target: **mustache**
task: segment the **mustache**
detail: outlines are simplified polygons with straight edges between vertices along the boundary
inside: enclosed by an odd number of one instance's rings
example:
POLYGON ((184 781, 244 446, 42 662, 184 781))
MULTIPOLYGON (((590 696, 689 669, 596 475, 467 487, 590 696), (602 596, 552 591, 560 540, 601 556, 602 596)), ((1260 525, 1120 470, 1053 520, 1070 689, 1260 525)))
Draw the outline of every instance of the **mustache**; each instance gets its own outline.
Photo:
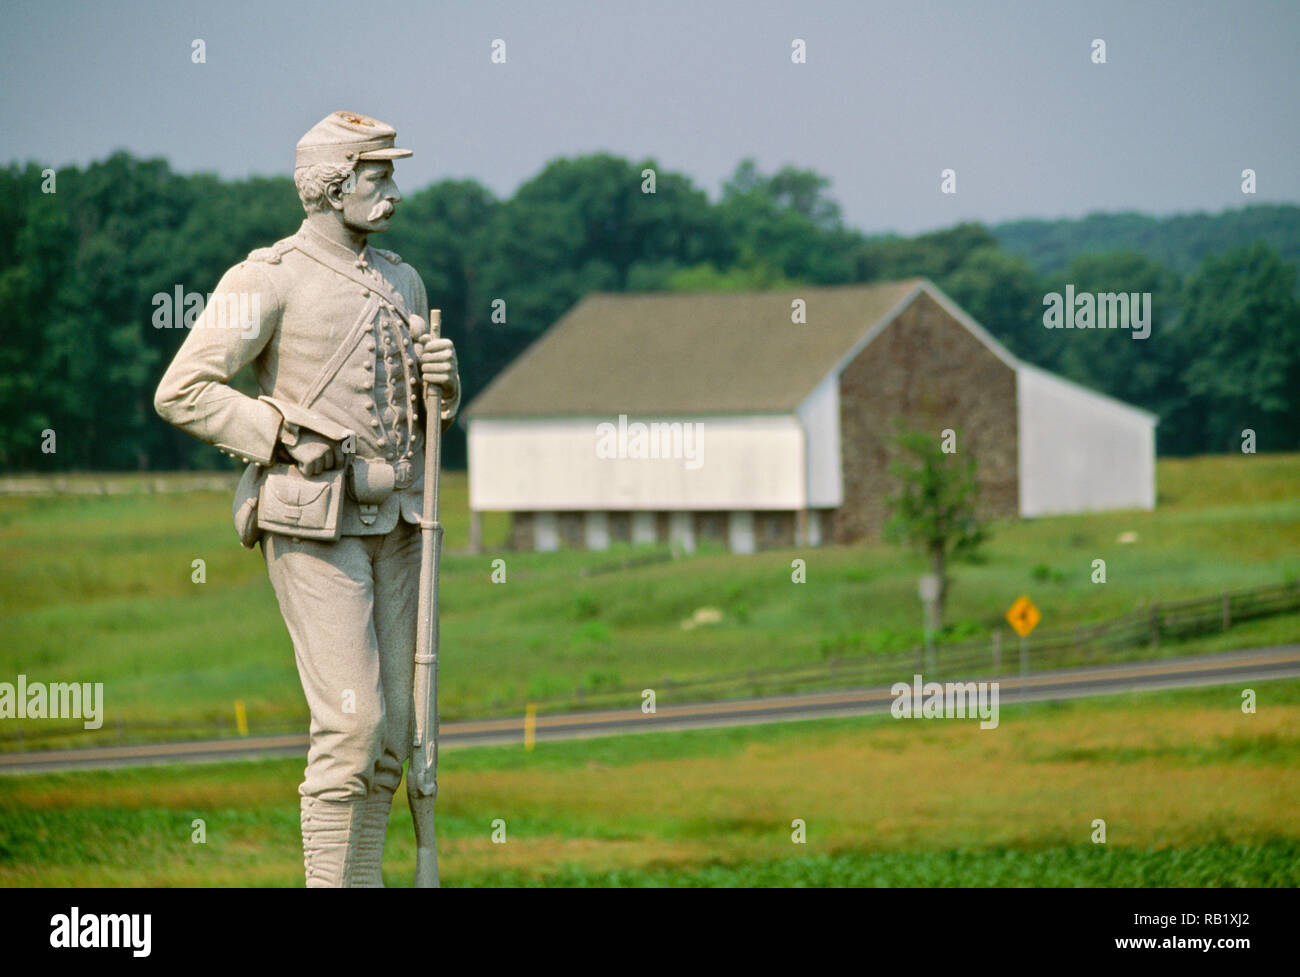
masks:
POLYGON ((382 200, 375 205, 369 213, 367 217, 367 222, 372 222, 391 217, 395 209, 394 205, 389 200, 382 200))

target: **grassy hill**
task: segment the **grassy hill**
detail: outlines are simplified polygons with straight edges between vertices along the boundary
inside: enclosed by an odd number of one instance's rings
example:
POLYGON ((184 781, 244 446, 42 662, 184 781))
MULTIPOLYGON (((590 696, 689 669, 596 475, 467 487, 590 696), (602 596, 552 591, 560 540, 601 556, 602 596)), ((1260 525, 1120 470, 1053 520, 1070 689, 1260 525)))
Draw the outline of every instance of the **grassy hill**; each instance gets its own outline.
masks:
MULTIPOLYGON (((631 551, 465 554, 468 517, 463 474, 446 478, 441 687, 446 719, 517 709, 526 701, 625 686, 664 688, 664 682, 909 649, 921 638, 916 579, 925 570, 921 559, 887 544, 768 551, 745 557, 707 550, 688 558, 584 577, 583 571, 629 557, 631 551), (717 623, 684 630, 682 623, 706 606, 722 612, 717 623), (807 584, 791 583, 791 560, 807 560, 807 584), (492 560, 505 559, 507 582, 492 583, 492 560)), ((134 730, 136 724, 233 725, 234 702, 245 700, 252 732, 305 725, 306 712, 289 642, 258 552, 241 550, 230 526, 228 492, 0 498, 0 623, 4 633, 0 679, 105 682, 106 728, 74 739, 83 744, 116 737, 119 720, 135 736, 155 739, 187 734, 185 730, 134 730), (206 583, 192 583, 193 560, 205 560, 206 583)), ((948 638, 988 633, 1016 597, 1026 593, 1042 608, 1044 628, 1109 618, 1144 604, 1300 578, 1300 456, 1261 454, 1160 461, 1158 509, 1008 522, 997 525, 982 562, 955 566, 948 638), (1091 583, 1091 563, 1107 560, 1108 583, 1091 583)), ((1244 647, 1300 638, 1300 616, 1290 615, 1247 624, 1185 646, 1185 650, 1244 647)), ((50 720, 8 721, 3 747, 16 748, 15 731, 39 735, 50 720)), ((505 521, 488 519, 485 539, 504 540, 505 521)))

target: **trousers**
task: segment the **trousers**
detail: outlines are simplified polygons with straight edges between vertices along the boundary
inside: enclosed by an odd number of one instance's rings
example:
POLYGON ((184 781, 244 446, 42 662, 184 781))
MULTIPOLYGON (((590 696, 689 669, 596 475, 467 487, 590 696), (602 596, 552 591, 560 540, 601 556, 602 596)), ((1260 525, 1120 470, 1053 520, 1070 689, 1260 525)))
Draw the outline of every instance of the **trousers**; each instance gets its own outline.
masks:
POLYGON ((393 793, 401 782, 403 762, 411 755, 414 725, 412 696, 421 541, 418 526, 402 520, 386 535, 343 536, 334 543, 267 534, 261 540, 268 573, 293 644, 297 667, 311 715, 308 761, 299 795, 329 801, 362 799, 374 788, 393 793))

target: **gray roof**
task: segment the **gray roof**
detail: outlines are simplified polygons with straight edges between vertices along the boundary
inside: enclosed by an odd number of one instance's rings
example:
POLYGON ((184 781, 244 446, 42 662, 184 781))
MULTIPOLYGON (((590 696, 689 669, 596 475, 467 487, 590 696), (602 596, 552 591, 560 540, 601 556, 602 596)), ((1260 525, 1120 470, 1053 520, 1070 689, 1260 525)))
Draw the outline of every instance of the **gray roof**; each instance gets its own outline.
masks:
POLYGON ((584 298, 502 372, 466 408, 470 418, 536 417, 574 415, 744 413, 792 412, 836 366, 838 362, 924 280, 915 278, 867 285, 809 287, 752 293, 594 293, 584 298), (805 299, 807 324, 791 323, 792 301, 805 299))

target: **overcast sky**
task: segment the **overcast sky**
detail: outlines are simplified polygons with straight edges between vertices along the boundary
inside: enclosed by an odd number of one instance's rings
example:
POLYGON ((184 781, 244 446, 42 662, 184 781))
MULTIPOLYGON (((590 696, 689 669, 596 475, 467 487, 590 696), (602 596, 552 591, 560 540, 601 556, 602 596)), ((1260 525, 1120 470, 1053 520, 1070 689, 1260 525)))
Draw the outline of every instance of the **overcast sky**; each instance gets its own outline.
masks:
POLYGON ((399 184, 412 191, 439 179, 472 177, 505 197, 554 157, 606 151, 685 173, 713 197, 740 159, 752 155, 766 173, 787 163, 828 176, 847 222, 865 231, 917 232, 972 218, 986 222, 1134 209, 1155 214, 1222 209, 1253 201, 1300 201, 1300 2, 1090 2, 1069 5, 1033 0, 973 2, 567 2, 343 3, 223 2, 3 2, 0 41, 0 159, 84 164, 118 149, 165 157, 180 171, 208 170, 230 177, 291 173, 294 142, 334 108, 364 113, 392 124, 416 156, 398 164, 399 184), (1240 173, 1247 167, 1258 172, 1258 195, 1243 197, 1240 173), (940 193, 940 170, 957 170, 957 194, 940 193), (1090 62, 1093 38, 1105 40, 1107 64, 1090 62), (791 43, 806 41, 807 64, 791 63, 791 43), (505 40, 506 63, 492 64, 492 42, 505 40), (195 38, 206 43, 206 64, 190 60, 195 38))

